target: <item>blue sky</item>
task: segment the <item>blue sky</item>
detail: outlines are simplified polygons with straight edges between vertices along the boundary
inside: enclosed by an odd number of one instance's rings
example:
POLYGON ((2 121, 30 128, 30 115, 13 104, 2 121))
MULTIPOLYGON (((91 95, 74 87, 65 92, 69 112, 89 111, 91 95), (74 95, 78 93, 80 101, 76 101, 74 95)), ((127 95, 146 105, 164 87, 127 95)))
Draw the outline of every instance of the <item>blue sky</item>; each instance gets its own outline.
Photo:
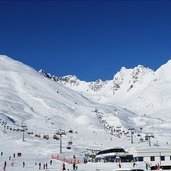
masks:
POLYGON ((91 0, 83 1, 57 1, 44 0, 16 1, 0 0, 0 54, 5 54, 30 66, 37 70, 42 68, 46 71, 58 76, 73 74, 82 80, 91 81, 101 78, 103 80, 112 79, 115 73, 123 66, 130 68, 134 67, 140 64, 155 70, 161 65, 167 62, 171 57, 171 1, 158 0, 130 1, 113 1, 89 1, 91 0))

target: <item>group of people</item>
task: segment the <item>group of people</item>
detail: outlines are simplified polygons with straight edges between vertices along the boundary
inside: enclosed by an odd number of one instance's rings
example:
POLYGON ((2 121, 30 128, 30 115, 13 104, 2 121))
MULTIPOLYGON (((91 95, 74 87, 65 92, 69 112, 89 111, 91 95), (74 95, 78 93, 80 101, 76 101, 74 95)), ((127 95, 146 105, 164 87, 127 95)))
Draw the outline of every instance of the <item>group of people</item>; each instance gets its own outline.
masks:
MULTIPOLYGON (((74 155, 72 160, 72 164, 73 170, 78 170, 78 166, 76 160, 76 156, 74 155)), ((65 163, 63 163, 62 166, 62 171, 66 171, 66 167, 65 163)), ((67 169, 67 171, 69 171, 69 169, 67 169)))
MULTIPOLYGON (((16 154, 15 153, 11 156, 13 157, 9 156, 8 160, 9 158, 9 164, 11 161, 11 166, 14 167, 14 159, 16 158, 16 154)), ((44 169, 48 169, 48 164, 47 163, 43 164, 40 162, 38 164, 39 169, 43 168, 44 169)), ((3 171, 6 171, 7 163, 7 162, 5 159, 3 166, 3 171)), ((23 160, 22 165, 22 167, 25 168, 26 164, 23 160)), ((1 157, 3 156, 3 152, 0 153, 1 157)), ((52 160, 50 160, 50 165, 52 165, 52 160)), ((35 162, 35 165, 37 165, 37 162, 35 162)))
MULTIPOLYGON (((44 163, 43 165, 40 161, 39 163, 35 162, 35 165, 38 165, 39 170, 44 169, 48 169, 48 163, 44 163)), ((73 161, 72 159, 73 163, 72 164, 73 170, 77 170, 78 169, 78 165, 77 164, 75 154, 73 157, 73 161)), ((15 152, 12 156, 13 157, 9 156, 9 161, 11 161, 11 166, 14 166, 14 159, 16 156, 15 152)), ((66 169, 66 167, 65 163, 62 163, 62 171, 67 171, 65 170, 69 171, 69 169, 66 169)), ((7 163, 7 161, 4 161, 3 170, 4 171, 6 171, 7 163)), ((22 167, 25 168, 26 164, 23 160, 22 165, 22 167)), ((49 164, 52 165, 52 160, 50 160, 49 164)), ((1 156, 3 156, 3 152, 1 152, 1 156)))
MULTIPOLYGON (((13 159, 11 157, 10 155, 9 157, 9 161, 11 161, 11 166, 14 166, 14 160, 12 160, 16 157, 15 156, 15 152, 13 155, 13 159)), ((6 171, 7 163, 7 161, 4 161, 3 170, 6 171)), ((1 153, 1 157, 2 157, 4 153, 2 151, 1 153)))
MULTIPOLYGON (((48 169, 48 164, 47 163, 43 164, 40 162, 39 161, 38 167, 39 165, 39 171, 43 165, 43 169, 48 169)), ((37 165, 37 163, 34 164, 37 165)))

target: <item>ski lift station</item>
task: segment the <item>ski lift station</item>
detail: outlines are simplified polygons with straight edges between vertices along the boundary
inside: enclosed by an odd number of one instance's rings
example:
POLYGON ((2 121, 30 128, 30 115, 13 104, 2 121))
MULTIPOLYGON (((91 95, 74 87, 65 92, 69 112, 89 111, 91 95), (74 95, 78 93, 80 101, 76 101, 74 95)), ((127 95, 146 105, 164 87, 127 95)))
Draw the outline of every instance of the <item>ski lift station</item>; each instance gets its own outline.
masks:
POLYGON ((171 148, 153 147, 149 147, 147 148, 133 149, 129 150, 129 153, 133 154, 134 160, 135 161, 139 162, 143 161, 149 163, 151 167, 151 169, 156 169, 157 165, 158 166, 163 169, 171 169, 171 148))

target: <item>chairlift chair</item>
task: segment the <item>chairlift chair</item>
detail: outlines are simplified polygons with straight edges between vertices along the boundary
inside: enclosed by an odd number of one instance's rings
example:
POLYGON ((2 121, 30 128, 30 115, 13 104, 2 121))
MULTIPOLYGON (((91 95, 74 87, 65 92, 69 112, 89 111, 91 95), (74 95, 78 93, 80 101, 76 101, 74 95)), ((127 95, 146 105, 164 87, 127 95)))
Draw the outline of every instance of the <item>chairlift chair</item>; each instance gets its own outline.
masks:
POLYGON ((69 149, 71 149, 71 146, 68 144, 66 148, 69 149))

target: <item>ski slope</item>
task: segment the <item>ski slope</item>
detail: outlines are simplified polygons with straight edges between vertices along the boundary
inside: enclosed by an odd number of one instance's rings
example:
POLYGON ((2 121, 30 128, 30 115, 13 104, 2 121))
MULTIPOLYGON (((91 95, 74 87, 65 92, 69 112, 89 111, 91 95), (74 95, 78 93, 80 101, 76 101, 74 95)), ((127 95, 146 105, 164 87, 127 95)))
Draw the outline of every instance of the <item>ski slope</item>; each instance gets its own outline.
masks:
MULTIPOLYGON (((119 146, 127 149, 134 147, 148 146, 148 141, 141 142, 140 138, 144 139, 146 133, 154 134, 155 138, 151 140, 153 145, 157 143, 159 146, 169 146, 171 141, 170 131, 171 131, 170 101, 171 93, 170 85, 171 81, 168 75, 171 65, 170 61, 155 72, 140 66, 134 69, 129 70, 122 68, 121 73, 116 75, 113 80, 106 81, 105 83, 101 81, 88 83, 76 80, 80 83, 74 84, 58 82, 43 76, 32 68, 20 62, 14 60, 6 56, 0 55, 0 132, 1 136, 0 143, 0 151, 4 152, 0 165, 3 166, 4 161, 8 161, 7 169, 10 171, 15 170, 38 170, 38 166, 34 162, 45 162, 49 163, 52 155, 58 155, 60 150, 60 141, 52 138, 60 128, 66 132, 62 139, 62 147, 63 157, 69 160, 75 154, 81 162, 86 152, 92 149, 97 149, 97 150, 119 146), (15 167, 10 166, 9 156, 20 151, 24 157, 15 159, 15 167), (129 128, 135 128, 134 138, 134 142, 132 145, 129 128), (25 132, 25 142, 22 141, 23 133, 21 130, 22 125, 28 126, 25 132), (22 168, 22 160, 27 161, 25 169, 22 168), (71 149, 67 149, 68 141, 72 141, 71 149), (132 80, 132 74, 138 76, 137 80, 132 80), (118 90, 114 89, 116 82, 120 85, 118 90), (50 138, 47 140, 42 137, 47 134, 50 138), (135 85, 129 90, 131 84, 135 85), (94 89, 94 87, 99 88, 100 83, 100 89, 94 89), (69 133, 70 129, 74 133, 69 133), (92 88, 87 91, 90 86, 92 88), (36 137, 37 134, 41 137, 36 137)), ((83 164, 79 166, 80 170, 98 169, 96 164, 90 164, 86 165, 83 164)), ((60 170, 61 165, 61 161, 54 160, 54 165, 47 170, 60 170)), ((113 166, 108 166, 101 164, 104 170, 111 170, 113 166)), ((68 164, 68 169, 71 169, 71 165, 68 164)))

